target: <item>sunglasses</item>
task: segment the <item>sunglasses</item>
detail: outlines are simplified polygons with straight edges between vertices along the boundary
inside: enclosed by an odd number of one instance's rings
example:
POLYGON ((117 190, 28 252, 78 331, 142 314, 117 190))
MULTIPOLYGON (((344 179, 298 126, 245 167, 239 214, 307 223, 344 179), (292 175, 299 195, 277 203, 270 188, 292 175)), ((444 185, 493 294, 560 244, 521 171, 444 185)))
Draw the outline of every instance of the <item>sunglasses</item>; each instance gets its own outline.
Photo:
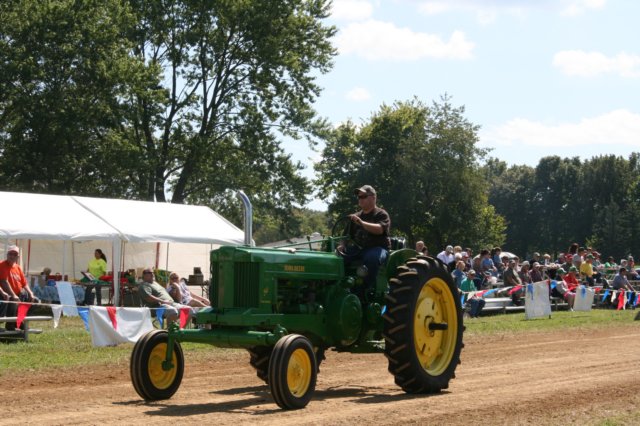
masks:
POLYGON ((368 193, 367 195, 358 195, 357 198, 360 199, 365 199, 369 197, 368 193))

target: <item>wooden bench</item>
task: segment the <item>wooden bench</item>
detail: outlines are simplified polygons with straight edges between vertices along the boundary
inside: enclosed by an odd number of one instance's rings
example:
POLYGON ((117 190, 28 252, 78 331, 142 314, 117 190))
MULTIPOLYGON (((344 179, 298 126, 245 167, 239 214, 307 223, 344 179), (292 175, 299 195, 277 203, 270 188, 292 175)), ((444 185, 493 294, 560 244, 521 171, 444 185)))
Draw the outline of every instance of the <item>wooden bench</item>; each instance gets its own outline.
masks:
MULTIPOLYGON (((30 328, 30 321, 49 321, 54 318, 51 316, 26 316, 23 320, 24 330, 20 329, 12 330, 13 331, 1 329, 0 334, 0 339, 8 338, 13 339, 23 339, 24 341, 28 341, 29 334, 38 334, 42 333, 43 329, 34 329, 30 328)), ((17 322, 17 317, 0 317, 0 324, 10 322, 17 322)))

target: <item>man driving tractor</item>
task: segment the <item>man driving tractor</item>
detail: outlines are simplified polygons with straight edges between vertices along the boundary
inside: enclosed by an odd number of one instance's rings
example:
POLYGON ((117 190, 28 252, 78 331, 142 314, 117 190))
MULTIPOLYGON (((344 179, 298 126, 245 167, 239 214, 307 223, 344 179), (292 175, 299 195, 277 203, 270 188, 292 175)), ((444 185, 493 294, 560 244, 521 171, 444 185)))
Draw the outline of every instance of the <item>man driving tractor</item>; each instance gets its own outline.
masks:
POLYGON ((366 294, 368 290, 375 288, 375 283, 379 267, 385 263, 389 254, 390 242, 389 237, 390 217, 387 212, 376 205, 377 197, 375 189, 369 185, 364 185, 354 191, 361 209, 359 212, 349 215, 350 222, 345 233, 353 243, 343 241, 338 249, 339 253, 344 257, 346 265, 356 260, 361 260, 367 271, 364 281, 364 288, 355 290, 360 297, 366 294))

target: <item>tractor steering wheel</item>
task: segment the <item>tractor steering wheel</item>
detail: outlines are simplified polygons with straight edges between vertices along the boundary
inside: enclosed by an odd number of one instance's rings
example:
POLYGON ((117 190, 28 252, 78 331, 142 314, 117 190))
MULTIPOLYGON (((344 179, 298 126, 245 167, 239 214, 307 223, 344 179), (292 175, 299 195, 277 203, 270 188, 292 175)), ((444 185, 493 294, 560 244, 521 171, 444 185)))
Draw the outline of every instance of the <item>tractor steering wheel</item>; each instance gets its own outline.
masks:
MULTIPOLYGON (((334 224, 331 231, 331 238, 338 238, 343 237, 341 241, 341 245, 349 251, 349 254, 357 255, 362 248, 351 238, 351 228, 353 224, 351 220, 350 215, 346 215, 339 218, 334 224)), ((346 254, 338 248, 336 248, 336 252, 340 255, 346 254)))

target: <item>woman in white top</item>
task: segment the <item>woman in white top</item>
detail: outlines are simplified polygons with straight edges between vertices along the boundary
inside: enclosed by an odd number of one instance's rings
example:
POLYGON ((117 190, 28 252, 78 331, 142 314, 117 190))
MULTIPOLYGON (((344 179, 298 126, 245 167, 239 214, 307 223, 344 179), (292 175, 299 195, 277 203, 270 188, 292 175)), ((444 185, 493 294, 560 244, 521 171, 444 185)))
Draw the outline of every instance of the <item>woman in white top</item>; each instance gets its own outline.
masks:
POLYGON ((169 275, 169 282, 166 287, 168 292, 176 302, 193 307, 203 307, 210 306, 209 300, 195 294, 190 291, 184 279, 180 279, 177 273, 173 272, 169 275))

